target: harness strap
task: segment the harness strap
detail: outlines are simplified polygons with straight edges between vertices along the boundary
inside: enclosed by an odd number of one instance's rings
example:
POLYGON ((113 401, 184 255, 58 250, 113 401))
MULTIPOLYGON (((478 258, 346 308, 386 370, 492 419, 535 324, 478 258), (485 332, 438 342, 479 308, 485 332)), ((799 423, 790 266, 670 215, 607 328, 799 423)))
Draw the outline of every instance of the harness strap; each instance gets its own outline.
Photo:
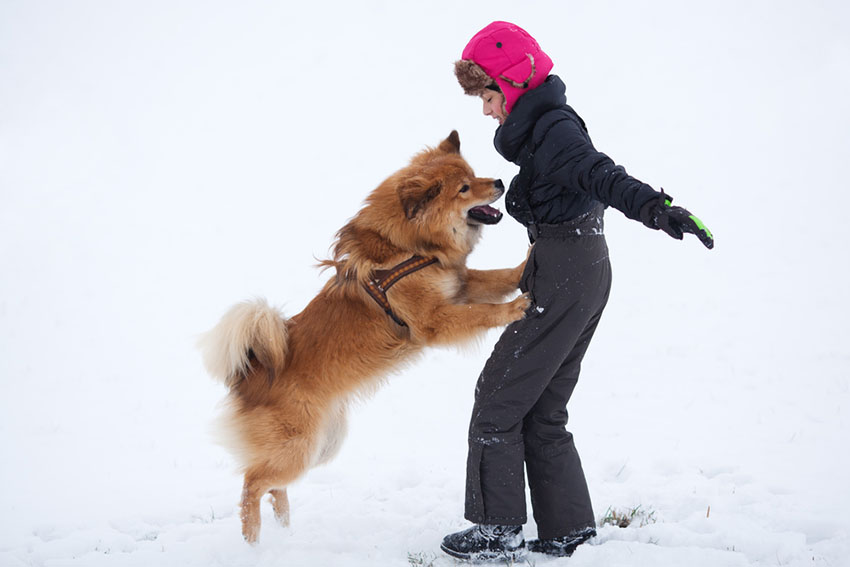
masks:
POLYGON ((388 270, 380 270, 372 272, 370 279, 363 284, 365 290, 384 310, 396 323, 404 327, 408 326, 393 311, 387 297, 387 291, 402 278, 437 262, 438 258, 425 258, 415 255, 410 258, 388 270))

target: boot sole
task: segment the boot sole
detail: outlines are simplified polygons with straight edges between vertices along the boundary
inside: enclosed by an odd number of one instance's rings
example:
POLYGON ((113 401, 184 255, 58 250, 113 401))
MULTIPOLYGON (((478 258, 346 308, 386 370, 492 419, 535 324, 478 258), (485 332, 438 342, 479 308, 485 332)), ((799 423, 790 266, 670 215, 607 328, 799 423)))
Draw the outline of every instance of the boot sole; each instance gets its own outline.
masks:
POLYGON ((455 558, 474 563, 483 563, 495 561, 508 561, 515 562, 522 561, 527 556, 527 549, 521 548, 515 550, 499 552, 489 551, 485 551, 478 553, 465 553, 450 549, 441 544, 440 548, 445 553, 455 558))
POLYGON ((537 553, 553 557, 571 557, 579 546, 585 543, 593 537, 597 537, 595 532, 591 535, 586 536, 588 537, 583 537, 572 545, 568 551, 566 546, 560 550, 554 546, 548 550, 542 548, 545 546, 540 545, 538 540, 532 540, 526 543, 526 548, 533 553, 537 553))

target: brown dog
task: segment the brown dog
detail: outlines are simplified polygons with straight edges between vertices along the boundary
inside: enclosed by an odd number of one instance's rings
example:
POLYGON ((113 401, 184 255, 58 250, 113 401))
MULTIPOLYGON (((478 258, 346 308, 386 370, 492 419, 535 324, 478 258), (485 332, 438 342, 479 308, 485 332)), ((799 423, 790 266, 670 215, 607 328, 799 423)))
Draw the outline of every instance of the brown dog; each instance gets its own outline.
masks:
POLYGON ((465 263, 480 235, 481 225, 498 223, 502 214, 487 205, 503 194, 502 181, 477 177, 459 153, 459 137, 455 130, 439 146, 416 155, 408 166, 391 176, 369 195, 361 211, 337 233, 333 259, 322 263, 336 268, 336 275, 302 312, 287 320, 261 300, 234 306, 200 342, 208 371, 230 388, 228 412, 223 421, 225 440, 243 465, 244 477, 241 511, 243 537, 249 542, 257 542, 260 526, 260 499, 270 491, 277 520, 288 525, 289 509, 286 487, 311 467, 327 462, 337 453, 346 431, 346 406, 352 395, 375 388, 386 374, 425 346, 453 343, 474 337, 478 332, 522 319, 530 302, 524 294, 507 303, 498 303, 517 289, 524 263, 512 269, 468 270, 465 263))

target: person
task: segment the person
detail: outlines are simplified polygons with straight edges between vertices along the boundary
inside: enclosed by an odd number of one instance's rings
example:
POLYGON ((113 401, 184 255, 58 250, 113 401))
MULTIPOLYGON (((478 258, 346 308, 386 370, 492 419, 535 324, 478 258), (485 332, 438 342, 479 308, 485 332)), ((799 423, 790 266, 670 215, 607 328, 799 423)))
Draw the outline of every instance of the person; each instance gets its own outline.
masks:
POLYGON ((556 556, 570 556, 578 545, 595 536, 595 521, 586 480, 572 434, 566 430, 567 406, 577 382, 582 361, 607 302, 611 285, 611 272, 603 226, 603 209, 609 206, 653 229, 660 229, 676 239, 693 232, 708 249, 713 248, 713 236, 703 223, 685 209, 671 205, 671 197, 628 175, 625 169, 594 148, 583 120, 566 101, 564 82, 550 72, 554 64, 530 34, 512 23, 497 21, 486 26, 468 42, 454 71, 466 94, 482 98, 484 114, 499 121, 494 140, 496 151, 520 167, 506 195, 507 212, 526 227, 532 244, 519 288, 530 294, 532 305, 525 318, 508 326, 498 341, 477 382, 469 435, 464 517, 475 525, 445 537, 440 548, 454 557, 467 560, 521 560, 529 550, 556 556), (526 522, 524 464, 539 538, 525 543, 521 525, 526 522))

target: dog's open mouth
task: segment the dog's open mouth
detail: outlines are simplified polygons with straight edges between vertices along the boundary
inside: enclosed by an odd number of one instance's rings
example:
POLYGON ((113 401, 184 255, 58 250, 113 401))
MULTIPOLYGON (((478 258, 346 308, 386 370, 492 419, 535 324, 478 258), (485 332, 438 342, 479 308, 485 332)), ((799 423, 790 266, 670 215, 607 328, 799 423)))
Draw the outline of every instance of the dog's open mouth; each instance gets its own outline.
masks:
POLYGON ((488 205, 482 205, 469 209, 468 214, 469 219, 482 224, 495 224, 499 222, 503 215, 500 211, 488 205))

